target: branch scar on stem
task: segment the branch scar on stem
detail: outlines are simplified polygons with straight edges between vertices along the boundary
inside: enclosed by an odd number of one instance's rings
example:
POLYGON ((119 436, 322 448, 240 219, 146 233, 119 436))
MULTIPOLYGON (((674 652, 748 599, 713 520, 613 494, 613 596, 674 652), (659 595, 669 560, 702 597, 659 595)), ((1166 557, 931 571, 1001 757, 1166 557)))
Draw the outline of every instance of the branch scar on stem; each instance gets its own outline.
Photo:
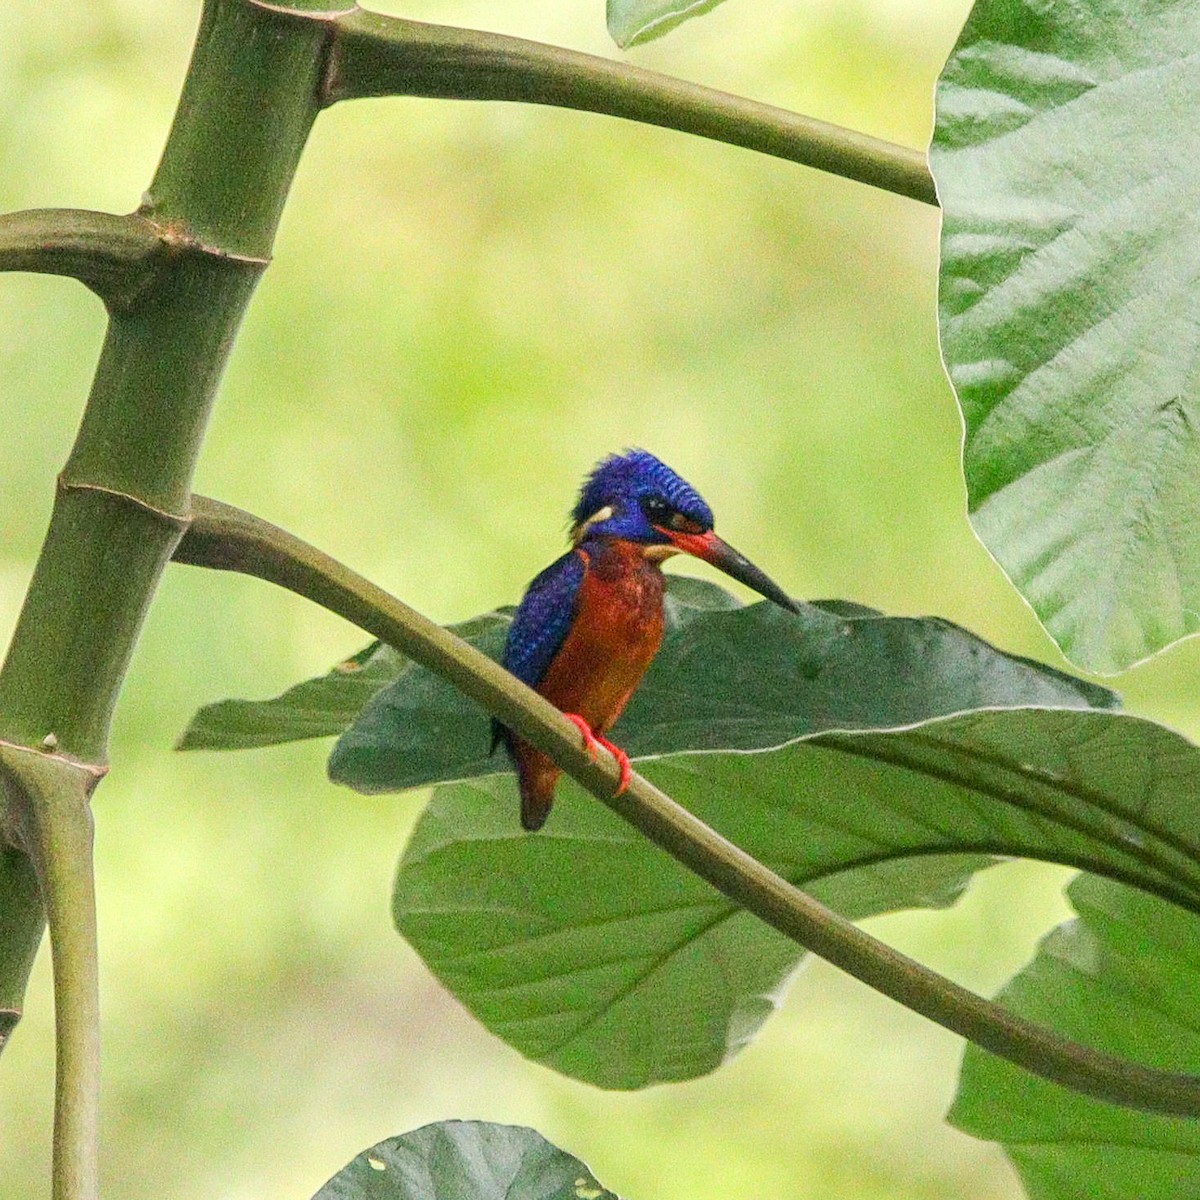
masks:
POLYGON ((127 492, 93 483, 67 481, 61 473, 57 478, 57 488, 60 493, 76 491, 94 492, 113 498, 155 518, 181 531, 186 531, 192 522, 191 514, 176 514, 160 508, 127 492))
POLYGON ((39 760, 57 762, 79 771, 91 779, 93 788, 107 775, 109 769, 108 765, 92 763, 57 752, 49 752, 40 746, 31 746, 6 740, 0 738, 0 752, 7 751, 34 756, 39 760))

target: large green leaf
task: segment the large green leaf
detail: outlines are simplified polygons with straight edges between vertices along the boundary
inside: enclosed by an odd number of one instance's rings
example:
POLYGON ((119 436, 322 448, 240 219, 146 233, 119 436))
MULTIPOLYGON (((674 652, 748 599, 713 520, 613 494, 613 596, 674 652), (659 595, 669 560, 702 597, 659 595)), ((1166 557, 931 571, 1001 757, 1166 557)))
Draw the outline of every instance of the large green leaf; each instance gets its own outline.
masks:
POLYGON ((932 165, 942 206, 941 332, 944 357, 966 418, 965 467, 974 527, 1068 655, 1086 668, 1116 672, 1200 627, 1200 300, 1200 210, 1200 127, 1193 117, 1200 86, 1200 1, 1128 0, 1054 4, 1031 0, 980 0, 973 10, 939 83, 932 165))
POLYGON ((619 46, 624 48, 662 36, 686 20, 710 11, 723 0, 607 0, 607 19, 610 35, 619 46))
MULTIPOLYGON (((525 1055, 568 1075, 608 1088, 636 1088, 710 1072, 750 1041, 772 1010, 803 953, 793 942, 735 906, 573 785, 562 786, 547 833, 532 838, 519 829, 515 785, 506 778, 440 788, 420 820, 398 870, 394 899, 395 923, 437 976, 482 1023, 525 1055)), ((890 908, 951 903, 986 858, 954 856, 896 863, 885 860, 812 886, 812 892, 853 917, 890 908)), ((811 881, 820 873, 812 823, 786 805, 769 814, 756 804, 758 840, 742 843, 796 880, 811 881)), ((681 785, 688 770, 653 763, 647 772, 662 786, 681 785)), ((684 804, 697 800, 691 789, 682 786, 684 804)))
MULTIPOLYGON (((397 925, 434 972, 484 1024, 529 1057, 600 1086, 628 1088, 710 1071, 754 1036, 800 957, 799 948, 729 903, 570 784, 563 785, 546 832, 530 838, 517 827, 515 788, 507 779, 441 788, 422 817, 398 872, 394 903, 397 925)), ((949 903, 980 860, 959 857, 967 851, 1018 854, 1095 867, 1200 909, 1200 751, 1182 738, 1148 722, 1109 713, 1020 709, 970 713, 888 733, 827 734, 768 753, 683 755, 641 763, 643 774, 747 851, 853 918, 896 908, 949 903)))
MULTIPOLYGON (((798 616, 766 602, 741 607, 717 586, 675 577, 669 583, 666 632, 660 652, 613 734, 634 759, 690 751, 759 751, 828 730, 896 728, 940 716, 994 706, 1114 707, 1117 699, 1109 691, 1027 660, 1005 655, 968 632, 938 618, 885 618, 869 609, 838 603, 805 606, 798 616)), ((331 778, 365 792, 391 791, 508 770, 502 755, 491 756, 487 717, 446 682, 414 666, 374 696, 335 747, 330 762, 331 778)), ((500 655, 509 616, 494 614, 478 620, 469 640, 494 657, 500 655)))
MULTIPOLYGON (((1083 876, 1067 892, 1079 916, 1046 937, 1033 961, 1004 988, 1000 997, 1008 1008, 1058 1029, 1074 1039, 1152 1066, 1195 1074, 1200 1070, 1200 918, 1167 903, 1095 877, 1083 876)), ((1107 1105, 1041 1080, 969 1045, 951 1121, 969 1133, 1003 1142, 1033 1200, 1172 1200, 1200 1195, 1200 1123, 1107 1105)))
POLYGON ((363 1152, 321 1188, 313 1200, 618 1200, 617 1196, 597 1183, 589 1169, 578 1159, 552 1145, 532 1129, 481 1122, 445 1121, 384 1141, 363 1152))
MULTIPOLYGON (((950 900, 985 855, 1001 853, 1047 858, 1097 870, 1200 910, 1200 750, 1176 733, 1114 711, 1111 692, 1003 653, 938 619, 887 618, 845 603, 808 606, 798 617, 764 603, 743 608, 710 584, 672 581, 663 650, 615 732, 650 779, 751 853, 852 916, 950 900)), ((506 778, 439 789, 402 862, 395 891, 396 922, 437 974, 489 1027, 529 1056, 605 1087, 633 1087, 710 1071, 754 1035, 800 957, 798 949, 726 902, 565 781, 546 830, 533 838, 519 830, 513 782, 506 778)), ((339 741, 330 764, 334 778, 370 792, 493 775, 508 763, 490 756, 486 717, 428 671, 405 663, 339 741)), ((495 613, 475 623, 470 638, 495 656, 510 618, 495 613)))
MULTIPOLYGON (((716 585, 686 577, 668 577, 664 645, 618 728, 634 754, 696 749, 758 749, 822 729, 890 725, 998 703, 1110 708, 1118 703, 1111 692, 1032 662, 1000 653, 964 630, 940 619, 885 618, 870 609, 838 601, 806 606, 799 618, 762 603, 745 608, 716 585)), ((491 756, 487 718, 448 684, 378 642, 326 673, 267 701, 225 700, 200 709, 179 741, 179 749, 244 749, 349 732, 335 750, 334 775, 363 790, 392 790, 508 769, 502 760, 491 756)), ((513 610, 500 609, 449 628, 491 658, 499 659, 513 610)))

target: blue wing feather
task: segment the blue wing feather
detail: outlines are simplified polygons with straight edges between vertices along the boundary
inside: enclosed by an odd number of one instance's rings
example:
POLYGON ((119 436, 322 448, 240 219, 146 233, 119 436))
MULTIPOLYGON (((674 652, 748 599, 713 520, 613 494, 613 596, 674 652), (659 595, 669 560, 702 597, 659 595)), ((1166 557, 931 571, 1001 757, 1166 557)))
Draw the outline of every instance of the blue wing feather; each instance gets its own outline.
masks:
MULTIPOLYGON (((510 627, 502 660, 504 666, 529 686, 535 687, 542 681, 566 638, 574 618, 578 596, 586 571, 586 558, 577 550, 570 550, 538 575, 527 588, 510 627)), ((508 733, 498 722, 493 721, 493 749, 508 733)))

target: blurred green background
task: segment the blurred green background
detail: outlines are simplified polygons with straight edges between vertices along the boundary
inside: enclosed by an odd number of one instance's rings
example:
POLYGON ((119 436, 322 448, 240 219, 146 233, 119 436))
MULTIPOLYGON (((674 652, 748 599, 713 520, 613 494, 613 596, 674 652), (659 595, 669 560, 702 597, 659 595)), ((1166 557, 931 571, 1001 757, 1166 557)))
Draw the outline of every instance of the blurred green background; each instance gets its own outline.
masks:
MULTIPOLYGON (((598 117, 509 106, 394 100, 343 105, 321 117, 286 213, 275 256, 231 360, 196 488, 254 510, 326 548, 441 621, 517 600, 524 583, 561 549, 566 514, 581 475, 601 454, 633 444, 655 450, 703 490, 727 536, 797 595, 847 597, 898 613, 941 613, 1012 650, 1061 661, 966 525, 958 462, 961 424, 938 361, 935 316, 937 217, 935 210, 741 150, 598 117)), ((523 1061, 472 1023, 389 928, 389 876, 422 797, 360 798, 325 782, 322 743, 239 755, 174 755, 170 745, 196 706, 220 696, 269 696, 360 647, 365 638, 328 615, 256 581, 172 567, 154 607, 117 717, 113 773, 96 798, 104 1013, 106 1194, 119 1200, 306 1197, 363 1146, 452 1115, 527 1123, 579 1156, 627 1200, 725 1200, 773 1195, 805 1200, 1001 1200, 1022 1194, 1000 1151, 942 1126, 960 1051, 958 1041, 816 962, 803 973, 757 1044, 708 1080, 631 1095, 601 1093, 523 1061)), ((0 210, 61 204, 127 212, 152 177, 199 14, 195 0, 9 0, 0 10, 0 210)), ((734 0, 631 56, 634 61, 919 147, 930 135, 934 78, 968 9, 964 0, 734 0)), ((101 305, 67 280, 0 276, 0 630, 5 641, 18 611, 103 334, 101 305)), ((990 871, 952 913, 881 917, 871 928, 979 990, 994 989, 1065 912, 1060 868, 1020 863, 990 871)), ((23 1022, 0 1063, 0 1193, 8 1200, 47 1195, 52 1071, 51 1001, 43 952, 23 1022)), ((600 1, 412 0, 390 12, 511 32, 610 55, 600 1)), ((1200 733, 1195 642, 1119 680, 1130 708, 1200 733)))

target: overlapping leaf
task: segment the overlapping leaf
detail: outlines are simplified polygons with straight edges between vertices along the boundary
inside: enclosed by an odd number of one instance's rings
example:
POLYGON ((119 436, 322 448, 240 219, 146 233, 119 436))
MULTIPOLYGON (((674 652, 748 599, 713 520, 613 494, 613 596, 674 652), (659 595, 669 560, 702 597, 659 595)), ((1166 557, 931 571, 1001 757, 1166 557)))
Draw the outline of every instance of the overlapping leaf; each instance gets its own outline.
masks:
POLYGON ((610 35, 619 46, 624 48, 662 36, 686 20, 710 11, 723 0, 607 0, 607 19, 610 35))
MULTIPOLYGON (((199 710, 177 742, 177 750, 219 750, 250 749, 314 738, 340 735, 355 719, 370 699, 382 688, 413 666, 410 660, 391 647, 376 641, 350 658, 334 666, 327 674, 298 684, 277 697, 266 701, 226 700, 211 704, 199 710)), ((493 630, 487 648, 496 653, 494 629, 506 627, 508 618, 496 613, 450 627, 459 635, 473 641, 493 630)))
MULTIPOLYGON (((670 583, 663 647, 613 734, 634 759, 693 751, 759 751, 825 731, 895 728, 940 716, 992 706, 1113 707, 1116 698, 1110 692, 1038 664, 1003 654, 959 627, 935 618, 889 618, 864 608, 836 603, 807 605, 798 616, 765 602, 743 607, 711 583, 675 578, 670 583)), ((448 684, 415 667, 375 695, 336 745, 329 764, 334 780, 367 792, 389 791, 508 770, 505 759, 490 754, 491 736, 486 716, 448 684)), ((491 656, 499 656, 509 616, 497 614, 479 619, 469 639, 491 656)))
POLYGON ((313 1200, 618 1200, 617 1196, 597 1183, 589 1169, 578 1159, 552 1145, 532 1129, 483 1122, 445 1121, 379 1143, 362 1153, 322 1187, 313 1200))
POLYGON ((1194 200, 1200 181, 1200 129, 1192 111, 1200 86, 1200 0, 1104 0, 1084 5, 992 0, 976 4, 941 78, 932 162, 942 208, 941 329, 944 356, 966 418, 965 466, 973 525, 1070 658, 1095 671, 1118 671, 1200 627, 1200 301, 1200 215, 1194 200))
MULTIPOLYGON (((1067 893, 1080 916, 1047 936, 1033 961, 1004 988, 1000 997, 1008 1008, 1056 1028, 1076 1040, 1149 1065, 1193 1074, 1200 1073, 1200 918, 1163 901, 1087 875, 1074 882, 1067 893)), ((1004 1144, 1033 1200, 1173 1200, 1200 1194, 1200 1126, 1195 1121, 1152 1115, 1100 1103, 1037 1078, 968 1045, 958 1096, 949 1118, 963 1130, 1004 1144)))
MULTIPOLYGON (((799 948, 732 906, 571 785, 564 785, 545 833, 529 838, 516 825, 516 792, 508 779, 439 789, 420 822, 398 872, 394 902, 397 925, 435 973, 484 1024, 528 1056, 602 1087, 636 1087, 711 1071, 754 1036, 800 957, 799 948)), ((1200 751, 1159 726, 1109 713, 1019 709, 975 712, 889 733, 827 734, 764 754, 686 754, 638 764, 647 777, 752 854, 849 916, 951 901, 981 860, 960 857, 970 851, 1020 854, 1095 867, 1200 908, 1200 819, 1193 800, 1200 782, 1200 751)))
MULTIPOLYGON (((676 575, 668 578, 663 648, 617 729, 634 755, 709 749, 760 749, 824 729, 884 727, 989 705, 1043 704, 1048 706, 1114 708, 1113 693, 1038 664, 1001 654, 965 630, 937 618, 887 618, 870 609, 837 601, 807 606, 799 618, 763 603, 744 607, 718 586, 676 575)), ((242 749, 345 733, 335 752, 334 775, 362 790, 394 790, 508 769, 502 760, 491 755, 487 717, 448 684, 391 649, 375 644, 324 674, 267 701, 225 700, 200 709, 178 742, 179 749, 242 749)), ((512 610, 497 610, 449 628, 491 658, 499 659, 512 610)))
MULTIPOLYGON (((1002 652, 938 619, 888 618, 844 603, 809 606, 798 617, 765 603, 742 608, 713 586, 680 579, 671 583, 664 648, 614 734, 650 779, 755 856, 853 916, 920 904, 948 903, 990 853, 1029 855, 1084 866, 1200 910, 1200 750, 1178 734, 1115 711, 1112 693, 1002 652)), ((605 1087, 635 1087, 710 1071, 753 1036, 800 957, 797 948, 730 905, 565 781, 545 831, 533 837, 520 831, 511 778, 440 787, 400 865, 394 901, 396 922, 434 971, 484 1023, 528 1056, 605 1087)), ((330 763, 334 778, 368 792, 476 778, 508 769, 502 756, 490 757, 487 717, 432 674, 406 662, 340 739, 330 763)), ((474 623, 470 637, 495 656, 510 618, 495 613, 474 623)))

